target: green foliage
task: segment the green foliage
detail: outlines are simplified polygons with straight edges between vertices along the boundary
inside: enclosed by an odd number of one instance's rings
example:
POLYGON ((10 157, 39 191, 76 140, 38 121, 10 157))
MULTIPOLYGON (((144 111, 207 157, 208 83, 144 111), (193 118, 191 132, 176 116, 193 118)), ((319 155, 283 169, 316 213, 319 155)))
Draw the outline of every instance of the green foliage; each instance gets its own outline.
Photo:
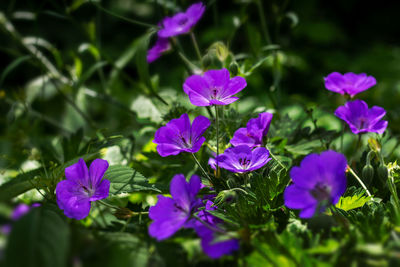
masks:
POLYGON ((40 207, 32 209, 30 212, 12 225, 12 231, 9 238, 7 248, 5 254, 5 266, 11 266, 20 267, 18 266, 43 267, 58 266, 62 267, 68 265, 69 243, 70 234, 68 225, 57 206, 53 204, 45 204, 40 207))
POLYGON ((345 197, 341 197, 336 205, 337 208, 347 211, 361 207, 366 203, 372 199, 372 197, 365 196, 364 194, 359 194, 357 195, 349 196, 345 197))
POLYGON ((149 184, 148 179, 138 172, 137 171, 125 166, 121 166, 115 165, 117 166, 111 166, 106 172, 103 179, 108 179, 111 183, 110 190, 110 194, 116 195, 126 193, 130 193, 134 192, 143 191, 162 192, 153 184, 149 184))

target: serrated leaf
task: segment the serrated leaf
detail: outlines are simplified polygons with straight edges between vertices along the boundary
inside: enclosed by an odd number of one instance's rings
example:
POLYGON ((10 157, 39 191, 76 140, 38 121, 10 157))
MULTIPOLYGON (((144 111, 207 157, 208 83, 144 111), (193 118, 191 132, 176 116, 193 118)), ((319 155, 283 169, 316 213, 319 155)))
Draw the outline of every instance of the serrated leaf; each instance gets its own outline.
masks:
POLYGON ((156 188, 154 184, 149 184, 148 179, 140 173, 133 169, 128 167, 119 165, 109 167, 104 176, 104 179, 108 179, 111 183, 110 188, 110 194, 115 195, 125 193, 148 191, 158 192, 161 193, 160 189, 156 188))
POLYGON ((5 254, 5 266, 24 267, 50 267, 57 266, 62 267, 67 265, 67 259, 69 247, 69 228, 63 217, 60 213, 56 205, 52 204, 46 204, 40 207, 33 208, 30 212, 15 223, 12 227, 12 231, 9 238, 5 254))
POLYGON ((358 195, 351 196, 345 197, 341 197, 339 201, 336 205, 337 208, 347 211, 357 208, 361 207, 366 203, 372 199, 372 197, 366 196, 362 194, 360 194, 358 195))
POLYGON ((321 146, 321 141, 319 140, 313 140, 311 141, 305 141, 295 145, 287 145, 285 148, 287 151, 294 155, 307 155, 310 153, 316 148, 321 146))

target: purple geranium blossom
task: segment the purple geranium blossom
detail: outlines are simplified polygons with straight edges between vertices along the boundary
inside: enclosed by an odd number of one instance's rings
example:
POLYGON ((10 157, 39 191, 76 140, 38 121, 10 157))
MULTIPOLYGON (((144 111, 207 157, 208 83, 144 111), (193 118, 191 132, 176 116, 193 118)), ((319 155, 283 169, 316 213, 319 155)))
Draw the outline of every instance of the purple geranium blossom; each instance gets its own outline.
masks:
POLYGON ((172 155, 176 155, 182 152, 187 152, 194 153, 198 151, 201 147, 205 140, 205 137, 201 136, 206 130, 210 124, 210 120, 203 116, 199 116, 194 119, 191 126, 190 120, 188 114, 184 113, 180 118, 172 120, 162 127, 157 130, 153 142, 157 144, 157 150, 160 155, 164 157, 172 155))
MULTIPOLYGON (((18 204, 14 209, 11 215, 11 219, 12 221, 16 221, 20 219, 23 215, 27 214, 31 209, 35 207, 39 207, 41 205, 38 203, 34 203, 30 206, 24 203, 20 203, 22 204, 18 204)), ((8 234, 11 232, 12 226, 11 224, 6 224, 2 226, 1 227, 1 231, 2 233, 7 235, 8 234)))
POLYGON ((335 115, 346 122, 349 126, 351 130, 354 134, 369 132, 375 132, 379 134, 383 133, 387 127, 388 122, 380 119, 387 113, 382 107, 374 106, 369 109, 367 103, 361 100, 356 100, 348 102, 343 106, 338 107, 335 112, 335 115))
POLYGON ((219 230, 222 235, 224 231, 219 226, 223 221, 212 215, 207 211, 216 209, 212 201, 208 200, 205 205, 205 209, 200 211, 198 214, 198 218, 202 220, 211 227, 207 227, 202 223, 198 221, 194 221, 194 227, 198 235, 201 239, 201 245, 204 252, 206 254, 212 259, 216 259, 224 255, 228 255, 235 251, 239 249, 239 241, 233 238, 229 238, 222 241, 215 241, 215 239, 219 233, 210 229, 210 228, 214 228, 219 230))
POLYGON ((183 174, 178 174, 173 177, 170 186, 170 191, 172 198, 166 197, 159 195, 157 204, 149 209, 149 216, 153 221, 149 228, 149 234, 159 241, 170 237, 182 227, 192 227, 192 223, 190 221, 191 214, 202 204, 200 199, 196 197, 201 187, 201 182, 199 176, 193 175, 188 184, 183 174))
POLYGON ((319 155, 314 153, 307 156, 303 159, 299 167, 293 167, 290 173, 293 183, 285 189, 284 196, 285 205, 289 208, 294 209, 301 209, 300 218, 311 218, 317 212, 323 212, 328 205, 336 204, 341 196, 346 191, 346 178, 345 171, 347 167, 347 160, 343 154, 333 151, 325 151, 319 155))
POLYGON ((372 76, 368 76, 364 73, 358 74, 352 73, 348 73, 342 74, 337 72, 333 72, 324 78, 325 82, 325 86, 328 90, 345 95, 350 95, 350 97, 354 97, 357 94, 368 89, 376 84, 376 79, 372 76))
POLYGON ((261 146, 263 141, 263 137, 267 134, 270 126, 273 115, 267 112, 258 114, 260 115, 256 118, 253 118, 249 120, 245 128, 240 128, 235 132, 233 137, 229 142, 234 146, 242 145, 246 145, 252 147, 261 146))
POLYGON ((150 63, 151 63, 156 60, 160 57, 162 53, 170 49, 170 45, 168 39, 159 37, 153 47, 147 51, 147 62, 150 63))
POLYGON ((95 160, 91 163, 89 171, 84 160, 80 158, 77 163, 70 166, 65 169, 66 180, 63 180, 58 183, 56 189, 57 202, 60 209, 64 210, 64 214, 68 217, 80 220, 88 216, 91 208, 91 202, 107 198, 109 194, 110 181, 102 178, 109 165, 106 160, 98 159, 95 160))
POLYGON ((233 147, 226 149, 224 153, 216 157, 216 161, 219 167, 226 169, 232 172, 238 173, 242 173, 252 171, 260 168, 264 166, 267 162, 271 160, 269 157, 269 152, 266 148, 262 147, 258 147, 253 150, 247 145, 241 145, 239 146, 233 147))
POLYGON ((161 28, 158 32, 158 36, 165 38, 171 37, 183 34, 188 33, 195 24, 199 21, 203 14, 205 10, 205 6, 200 2, 192 5, 184 12, 180 12, 171 17, 166 17, 161 23, 161 28))
POLYGON ((227 105, 234 102, 240 98, 232 96, 244 89, 247 85, 246 81, 243 77, 237 76, 230 79, 230 75, 228 70, 224 68, 220 70, 210 70, 205 72, 203 76, 197 75, 193 75, 187 78, 183 85, 184 92, 189 96, 190 102, 194 105, 199 106, 222 105, 227 105))

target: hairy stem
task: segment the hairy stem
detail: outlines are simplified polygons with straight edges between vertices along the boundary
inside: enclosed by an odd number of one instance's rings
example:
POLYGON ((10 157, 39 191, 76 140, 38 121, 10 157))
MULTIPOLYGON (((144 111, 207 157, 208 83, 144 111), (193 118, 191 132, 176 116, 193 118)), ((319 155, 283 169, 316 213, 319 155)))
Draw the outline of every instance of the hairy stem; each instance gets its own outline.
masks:
POLYGON ((204 174, 209 181, 211 182, 211 178, 210 177, 201 165, 197 158, 196 157, 194 153, 191 153, 192 156, 196 163, 204 174))
POLYGON ((366 192, 369 197, 373 196, 371 194, 365 185, 362 181, 352 169, 348 164, 347 166, 347 170, 353 175, 363 188, 366 192))

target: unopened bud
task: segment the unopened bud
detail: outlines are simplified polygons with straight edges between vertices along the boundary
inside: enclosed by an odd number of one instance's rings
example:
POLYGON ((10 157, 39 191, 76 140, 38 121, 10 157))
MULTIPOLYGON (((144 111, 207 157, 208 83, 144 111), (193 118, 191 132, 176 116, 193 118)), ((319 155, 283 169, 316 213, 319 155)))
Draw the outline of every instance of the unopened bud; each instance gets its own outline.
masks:
POLYGON ((231 62, 229 66, 229 70, 232 76, 236 76, 238 73, 239 67, 238 69, 238 64, 234 61, 232 62, 231 62))
POLYGON ((124 219, 128 219, 134 215, 134 211, 133 213, 130 209, 126 208, 120 207, 114 212, 114 215, 116 218, 124 220, 124 219))
POLYGON ((374 176, 374 169, 372 165, 368 164, 367 165, 366 164, 362 170, 362 177, 364 181, 366 184, 370 184, 374 176))
POLYGON ((383 164, 381 163, 378 168, 377 170, 378 176, 382 181, 386 182, 386 181, 388 177, 388 171, 387 167, 383 164))

